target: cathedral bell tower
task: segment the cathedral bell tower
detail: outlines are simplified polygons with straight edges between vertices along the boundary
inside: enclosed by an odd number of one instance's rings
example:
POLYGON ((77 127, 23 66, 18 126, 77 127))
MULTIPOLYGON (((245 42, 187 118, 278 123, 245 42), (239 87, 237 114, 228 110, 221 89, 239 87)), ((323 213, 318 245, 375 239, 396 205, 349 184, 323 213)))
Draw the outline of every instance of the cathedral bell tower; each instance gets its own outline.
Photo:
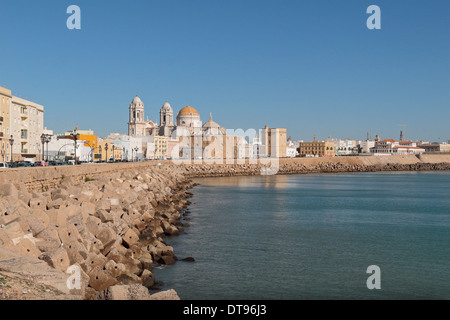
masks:
POLYGON ((174 129, 174 114, 171 105, 167 102, 166 101, 160 110, 160 122, 159 135, 162 136, 170 136, 172 133, 174 129))
POLYGON ((144 117, 144 104, 140 98, 137 95, 130 104, 129 108, 129 112, 128 135, 131 136, 140 136, 144 135, 145 120, 144 117))

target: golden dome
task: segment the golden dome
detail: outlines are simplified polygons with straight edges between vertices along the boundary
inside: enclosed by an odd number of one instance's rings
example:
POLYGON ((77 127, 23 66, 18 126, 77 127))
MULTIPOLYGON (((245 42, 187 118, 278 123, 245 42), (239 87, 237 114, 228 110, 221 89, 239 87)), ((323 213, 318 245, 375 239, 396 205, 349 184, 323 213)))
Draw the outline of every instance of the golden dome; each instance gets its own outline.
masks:
POLYGON ((193 108, 189 106, 187 106, 180 110, 179 115, 195 115, 199 116, 198 112, 193 108))

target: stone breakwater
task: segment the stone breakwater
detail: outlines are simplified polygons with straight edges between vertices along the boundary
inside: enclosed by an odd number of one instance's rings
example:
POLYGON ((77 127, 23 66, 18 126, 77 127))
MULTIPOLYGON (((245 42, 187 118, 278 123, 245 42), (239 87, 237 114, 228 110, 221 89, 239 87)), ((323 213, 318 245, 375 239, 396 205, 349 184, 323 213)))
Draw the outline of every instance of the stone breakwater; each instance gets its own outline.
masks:
MULTIPOLYGON (((413 156, 405 156, 401 157, 351 157, 339 158, 293 159, 279 159, 277 174, 298 174, 321 173, 369 172, 410 171, 431 171, 450 170, 450 155, 446 158, 441 158, 427 157, 428 162, 422 161, 419 157, 413 156), (436 160, 443 161, 438 163, 436 160)), ((184 166, 184 173, 186 177, 193 178, 213 177, 242 176, 261 175, 261 167, 269 167, 269 165, 251 164, 236 164, 234 165, 192 165, 184 166)))
POLYGON ((187 191, 193 185, 177 168, 161 166, 114 172, 78 181, 70 177, 63 177, 53 189, 44 192, 30 190, 23 182, 17 181, 0 184, 0 272, 17 272, 23 264, 30 267, 21 274, 37 275, 42 278, 57 278, 62 281, 55 284, 62 292, 83 299, 178 299, 174 291, 158 293, 149 297, 148 289, 156 285, 152 270, 154 263, 173 264, 177 259, 172 248, 163 241, 163 235, 176 235, 183 231, 182 210, 190 203, 187 199, 191 194, 187 191), (69 267, 79 273, 81 287, 64 285, 65 274, 69 267), (52 270, 43 269, 42 262, 46 263, 52 270), (42 273, 50 272, 48 276, 42 273))

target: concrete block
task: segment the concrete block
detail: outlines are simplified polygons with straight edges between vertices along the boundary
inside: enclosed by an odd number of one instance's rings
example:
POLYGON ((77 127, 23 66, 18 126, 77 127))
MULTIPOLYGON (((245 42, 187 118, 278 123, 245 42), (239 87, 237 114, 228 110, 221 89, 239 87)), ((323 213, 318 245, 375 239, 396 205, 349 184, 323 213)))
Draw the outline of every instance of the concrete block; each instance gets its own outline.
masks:
POLYGON ((142 285, 148 288, 149 288, 153 287, 155 282, 155 278, 152 272, 146 269, 142 272, 142 273, 141 277, 142 285))
POLYGON ((82 202, 81 207, 81 209, 83 213, 83 215, 86 214, 91 215, 95 215, 96 207, 97 206, 93 203, 89 202, 82 202))
POLYGON ((130 228, 125 234, 122 238, 123 242, 129 247, 138 242, 139 240, 139 236, 130 228))
POLYGON ((3 228, 0 228, 0 247, 9 246, 14 246, 14 244, 11 239, 10 239, 8 235, 4 230, 3 228))
POLYGON ((65 202, 62 198, 58 198, 58 199, 47 202, 47 209, 58 209, 65 206, 65 202))
POLYGON ((113 222, 114 220, 114 214, 103 209, 101 209, 96 211, 96 217, 97 217, 104 223, 109 222, 113 222))
POLYGON ((94 268, 88 273, 90 279, 89 281, 89 285, 97 291, 102 291, 111 286, 115 285, 118 281, 102 268, 98 266, 94 268))
POLYGON ((111 210, 111 206, 110 201, 106 200, 107 199, 103 199, 101 200, 100 200, 95 203, 96 209, 96 211, 100 210, 104 210, 109 211, 111 210))
POLYGON ((98 232, 98 230, 102 223, 100 219, 96 217, 92 216, 89 216, 86 220, 85 225, 86 223, 86 229, 91 233, 94 235, 98 232))
POLYGON ((126 272, 126 270, 125 265, 121 263, 117 263, 113 260, 109 260, 105 265, 104 267, 106 270, 112 277, 117 278, 126 272))
POLYGON ((4 184, 0 184, 0 197, 9 197, 18 198, 18 191, 16 187, 15 187, 13 183, 6 183, 4 184))
POLYGON ((18 239, 22 239, 24 237, 25 233, 22 229, 22 228, 19 222, 18 221, 14 221, 5 226, 3 229, 7 236, 11 239, 14 244, 17 244, 18 240, 18 239))
POLYGON ((37 258, 41 255, 41 251, 38 248, 32 241, 27 238, 24 238, 20 240, 16 246, 15 250, 21 254, 22 255, 30 257, 38 259, 37 258))
POLYGON ((80 263, 84 271, 89 274, 94 268, 99 267, 100 267, 102 270, 105 265, 109 259, 105 258, 102 254, 99 254, 89 253, 87 257, 84 262, 80 263))
POLYGON ((70 242, 65 244, 64 247, 66 249, 70 262, 71 265, 78 264, 80 264, 85 261, 88 257, 88 252, 85 246, 81 243, 77 241, 72 241, 70 242))
POLYGON ((45 198, 39 197, 41 198, 31 198, 28 203, 28 206, 32 209, 39 209, 46 210, 47 206, 47 201, 45 198))
POLYGON ((62 227, 58 228, 58 233, 60 240, 63 244, 67 244, 76 241, 82 242, 84 240, 83 239, 75 226, 76 225, 70 225, 67 227, 62 227))
POLYGON ((97 232, 94 236, 102 242, 104 247, 105 247, 116 241, 117 236, 113 229, 104 225, 100 225, 97 232))
POLYGON ((80 209, 80 211, 75 214, 68 216, 67 220, 66 222, 67 226, 72 225, 74 225, 77 229, 80 234, 84 232, 85 230, 85 226, 83 216, 80 209))
POLYGON ((58 199, 60 199, 63 201, 67 200, 69 196, 69 193, 64 189, 59 188, 51 191, 51 199, 54 201, 58 199))
POLYGON ((70 260, 67 253, 65 249, 61 248, 59 248, 51 252, 47 252, 43 254, 38 258, 46 262, 52 267, 59 270, 66 272, 67 269, 70 265, 70 260))

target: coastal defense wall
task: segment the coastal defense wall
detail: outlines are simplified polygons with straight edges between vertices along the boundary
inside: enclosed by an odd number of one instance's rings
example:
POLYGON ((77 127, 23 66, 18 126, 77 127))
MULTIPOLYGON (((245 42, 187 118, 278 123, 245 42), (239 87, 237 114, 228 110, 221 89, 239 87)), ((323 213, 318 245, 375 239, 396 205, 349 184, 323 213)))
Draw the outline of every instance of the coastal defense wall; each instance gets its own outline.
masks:
MULTIPOLYGON (((363 171, 375 169, 379 171, 390 170, 414 170, 422 164, 450 164, 450 154, 442 155, 430 155, 410 156, 365 156, 322 158, 291 158, 279 159, 280 174, 293 173, 322 172, 363 171)), ((105 164, 90 164, 75 166, 39 167, 0 170, 0 184, 11 182, 18 184, 24 183, 29 189, 44 191, 56 187, 62 178, 69 177, 76 181, 82 181, 87 178, 93 178, 111 173, 155 166, 177 166, 171 161, 148 161, 150 162, 105 164)), ((185 168, 187 176, 196 177, 232 175, 253 175, 260 174, 260 164, 251 164, 247 161, 243 164, 190 164, 178 165, 185 168)), ((433 170, 437 167, 424 167, 424 169, 433 170)))
POLYGON ((419 156, 419 158, 420 160, 425 163, 450 163, 450 154, 423 154, 419 156))
MULTIPOLYGON (((415 156, 410 155, 408 156, 350 156, 346 157, 320 158, 300 158, 284 159, 280 159, 280 165, 292 163, 297 163, 302 164, 308 166, 315 166, 322 163, 326 163, 355 165, 376 166, 381 166, 389 164, 415 164, 422 161, 415 156)), ((447 162, 450 163, 450 158, 448 158, 446 162, 447 162)), ((438 163, 437 161, 432 163, 438 163)), ((445 162, 445 161, 438 161, 441 162, 445 162)))

